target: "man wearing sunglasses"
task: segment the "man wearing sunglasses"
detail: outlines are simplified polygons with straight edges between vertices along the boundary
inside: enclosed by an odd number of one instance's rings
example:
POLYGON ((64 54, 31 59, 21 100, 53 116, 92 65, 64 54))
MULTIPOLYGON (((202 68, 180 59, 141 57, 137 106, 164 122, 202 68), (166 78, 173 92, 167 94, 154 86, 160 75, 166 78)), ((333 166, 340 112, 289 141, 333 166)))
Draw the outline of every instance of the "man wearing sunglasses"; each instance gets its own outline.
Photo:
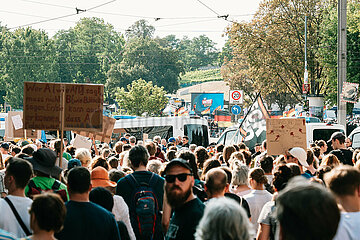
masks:
POLYGON ((168 203, 174 211, 166 235, 166 240, 185 239, 194 239, 194 235, 197 226, 203 214, 205 206, 193 193, 192 188, 194 185, 194 177, 190 165, 186 160, 180 159, 175 159, 168 163, 165 169, 165 190, 168 203))

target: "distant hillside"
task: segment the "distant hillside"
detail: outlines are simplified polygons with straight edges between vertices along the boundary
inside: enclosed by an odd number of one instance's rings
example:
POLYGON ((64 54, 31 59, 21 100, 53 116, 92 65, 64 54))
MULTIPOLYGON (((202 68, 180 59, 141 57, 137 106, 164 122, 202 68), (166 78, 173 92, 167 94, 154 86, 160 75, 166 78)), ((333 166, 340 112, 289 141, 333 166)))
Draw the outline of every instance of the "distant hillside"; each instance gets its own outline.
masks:
POLYGON ((215 81, 221 81, 223 80, 221 76, 220 69, 220 68, 216 69, 202 70, 187 72, 181 76, 180 85, 182 87, 190 86, 204 82, 215 81))

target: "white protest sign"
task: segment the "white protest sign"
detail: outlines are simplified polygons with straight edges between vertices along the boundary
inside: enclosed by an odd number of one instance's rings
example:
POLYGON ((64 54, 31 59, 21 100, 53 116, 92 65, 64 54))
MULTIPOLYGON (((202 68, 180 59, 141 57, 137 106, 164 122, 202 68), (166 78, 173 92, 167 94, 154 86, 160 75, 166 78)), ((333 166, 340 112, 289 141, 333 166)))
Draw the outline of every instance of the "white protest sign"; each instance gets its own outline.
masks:
POLYGON ((16 115, 11 117, 15 130, 22 129, 23 127, 23 123, 20 115, 16 115))
POLYGON ((74 140, 73 146, 77 148, 83 148, 90 149, 92 144, 91 142, 87 140, 87 138, 82 136, 78 134, 77 134, 74 140))

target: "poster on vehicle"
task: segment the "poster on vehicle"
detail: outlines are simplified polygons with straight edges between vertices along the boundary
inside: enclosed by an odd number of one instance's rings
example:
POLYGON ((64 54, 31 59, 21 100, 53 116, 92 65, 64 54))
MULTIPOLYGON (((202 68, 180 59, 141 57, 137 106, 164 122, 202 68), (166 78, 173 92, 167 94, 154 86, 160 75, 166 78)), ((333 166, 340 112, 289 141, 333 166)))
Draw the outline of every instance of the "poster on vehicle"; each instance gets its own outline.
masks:
POLYGON ((295 147, 302 147, 305 151, 307 147, 306 140, 306 130, 305 119, 266 119, 266 128, 267 150, 268 155, 278 155, 285 154, 288 149, 295 147))
POLYGON ((191 110, 195 111, 195 113, 200 115, 200 114, 206 110, 207 115, 208 114, 212 114, 213 113, 215 109, 223 109, 224 107, 224 93, 191 93, 191 110))
POLYGON ((341 100, 342 102, 357 103, 358 97, 359 84, 355 83, 345 82, 343 83, 343 87, 341 95, 340 94, 341 100))
POLYGON ((104 86, 97 84, 78 84, 56 83, 24 82, 24 125, 25 129, 59 130, 61 122, 62 102, 64 102, 65 113, 64 120, 64 130, 83 130, 100 131, 102 130, 103 100, 103 92, 104 86), (61 101, 63 95, 65 101, 61 101))
POLYGON ((241 90, 230 90, 229 95, 230 99, 229 97, 229 103, 232 104, 243 104, 243 91, 241 90))

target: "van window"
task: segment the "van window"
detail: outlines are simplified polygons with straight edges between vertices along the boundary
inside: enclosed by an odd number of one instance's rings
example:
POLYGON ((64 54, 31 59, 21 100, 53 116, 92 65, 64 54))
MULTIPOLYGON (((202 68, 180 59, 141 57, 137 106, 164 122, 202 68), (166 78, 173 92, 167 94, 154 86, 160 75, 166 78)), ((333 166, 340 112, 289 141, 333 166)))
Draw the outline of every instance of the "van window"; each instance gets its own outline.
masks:
POLYGON ((207 126, 206 125, 192 124, 187 124, 185 125, 184 126, 184 135, 189 137, 189 143, 194 144, 198 145, 196 146, 201 146, 206 147, 209 145, 208 130, 207 126))
POLYGON ((236 130, 232 130, 234 131, 229 131, 227 132, 224 144, 226 146, 233 144, 235 141, 230 141, 233 140, 234 136, 236 132, 236 130))
POLYGON ((156 136, 160 136, 162 138, 167 139, 173 136, 173 127, 171 126, 154 126, 152 127, 146 127, 130 128, 126 128, 124 129, 126 133, 128 133, 133 136, 135 136, 137 140, 143 140, 143 135, 144 133, 148 134, 148 138, 151 139, 156 136))
POLYGON ((344 133, 345 132, 341 129, 315 129, 313 132, 313 142, 315 142, 317 140, 321 140, 328 141, 333 133, 335 132, 339 132, 339 131, 344 133))
POLYGON ((352 142, 352 146, 354 149, 359 148, 360 148, 360 133, 355 133, 353 136, 352 142))

